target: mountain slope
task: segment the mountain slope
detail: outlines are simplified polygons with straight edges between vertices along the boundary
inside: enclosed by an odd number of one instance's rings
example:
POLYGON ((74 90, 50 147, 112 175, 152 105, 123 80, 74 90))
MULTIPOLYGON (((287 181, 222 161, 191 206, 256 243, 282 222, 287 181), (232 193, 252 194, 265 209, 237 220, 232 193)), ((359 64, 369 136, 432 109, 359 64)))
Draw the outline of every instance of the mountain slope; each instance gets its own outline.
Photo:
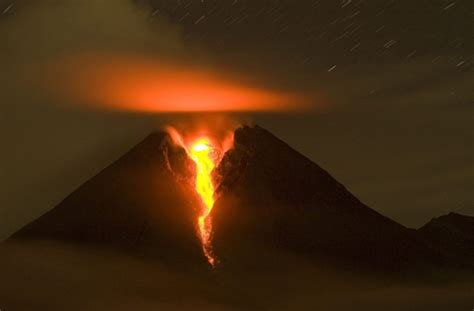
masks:
POLYGON ((440 260, 438 254, 416 235, 414 231, 406 228, 372 210, 362 203, 320 167, 259 126, 239 128, 235 133, 234 149, 229 152, 223 160, 216 174, 220 181, 219 196, 214 212, 216 252, 221 254, 232 253, 225 261, 231 262, 240 246, 259 240, 266 245, 272 245, 285 250, 311 258, 323 258, 340 263, 344 266, 368 266, 372 268, 388 268, 396 270, 410 266, 434 263, 440 260))
POLYGON ((195 233, 195 226, 197 199, 192 191, 186 185, 192 181, 187 177, 192 175, 193 166, 182 148, 174 146, 167 133, 153 133, 121 158, 94 177, 70 195, 55 208, 14 234, 9 240, 39 239, 56 240, 100 247, 105 247, 128 252, 138 255, 153 256, 168 262, 172 262, 192 258, 189 262, 206 264, 202 257, 200 243, 195 233))
MULTIPOLYGON (((235 131, 233 148, 227 152, 213 174, 217 185, 216 204, 212 212, 214 252, 224 268, 253 265, 266 266, 271 262, 276 268, 285 264, 272 254, 281 253, 311 261, 326 262, 343 269, 397 271, 435 265, 465 265, 466 260, 460 257, 471 255, 468 243, 453 244, 449 249, 442 243, 435 244, 428 236, 434 234, 430 227, 418 231, 406 228, 371 209, 362 203, 323 169, 261 127, 240 127, 235 131)), ((197 209, 200 203, 194 189, 194 164, 188 157, 184 149, 173 144, 167 133, 154 133, 69 196, 55 208, 11 236, 10 241, 38 239, 57 240, 91 246, 111 248, 138 256, 152 257, 169 264, 206 267, 206 262, 196 230, 197 209)), ((441 236, 447 233, 437 230, 441 236)))
POLYGON ((438 249, 443 253, 444 257, 456 262, 462 263, 468 266, 472 266, 474 262, 474 217, 461 215, 456 213, 450 213, 450 214, 438 217, 433 219, 418 230, 420 234, 429 244, 438 249))

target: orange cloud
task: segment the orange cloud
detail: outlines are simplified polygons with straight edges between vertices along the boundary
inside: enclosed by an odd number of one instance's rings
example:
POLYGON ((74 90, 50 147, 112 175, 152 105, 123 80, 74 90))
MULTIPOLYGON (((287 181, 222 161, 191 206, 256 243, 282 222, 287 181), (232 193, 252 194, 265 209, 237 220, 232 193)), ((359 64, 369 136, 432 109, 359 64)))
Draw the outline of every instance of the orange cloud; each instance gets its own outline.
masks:
POLYGON ((232 82, 229 78, 229 74, 223 75, 198 67, 180 65, 160 60, 121 55, 102 55, 85 55, 66 58, 49 67, 47 73, 51 75, 49 81, 53 80, 54 90, 49 86, 50 94, 61 94, 67 98, 84 103, 94 108, 115 110, 160 113, 187 112, 240 112, 285 111, 300 110, 308 108, 304 100, 294 94, 232 82))

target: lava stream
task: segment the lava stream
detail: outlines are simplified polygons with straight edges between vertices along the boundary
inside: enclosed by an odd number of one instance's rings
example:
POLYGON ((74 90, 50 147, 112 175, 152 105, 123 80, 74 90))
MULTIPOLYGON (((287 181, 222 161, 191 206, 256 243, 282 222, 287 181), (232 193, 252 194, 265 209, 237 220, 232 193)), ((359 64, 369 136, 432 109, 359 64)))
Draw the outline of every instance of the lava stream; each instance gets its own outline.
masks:
POLYGON ((208 138, 203 137, 196 140, 188 150, 189 155, 196 165, 196 175, 195 183, 196 191, 199 195, 203 203, 203 208, 201 214, 198 219, 198 227, 204 253, 209 263, 213 266, 216 264, 216 259, 212 252, 211 237, 212 233, 212 224, 210 214, 213 208, 215 202, 214 197, 214 186, 211 174, 216 165, 213 156, 214 148, 211 142, 208 138))
POLYGON ((217 260, 213 253, 212 246, 212 236, 213 232, 211 214, 215 201, 215 187, 212 173, 214 169, 222 159, 224 155, 233 145, 234 136, 233 135, 234 131, 229 129, 222 130, 218 126, 213 135, 203 134, 210 132, 205 130, 191 131, 183 136, 179 131, 172 127, 166 127, 167 131, 170 135, 174 143, 184 148, 189 156, 195 163, 196 170, 195 173, 195 190, 201 200, 201 207, 197 222, 197 231, 202 244, 203 252, 208 261, 212 266, 216 266, 217 260), (196 131, 201 133, 196 135, 196 131))

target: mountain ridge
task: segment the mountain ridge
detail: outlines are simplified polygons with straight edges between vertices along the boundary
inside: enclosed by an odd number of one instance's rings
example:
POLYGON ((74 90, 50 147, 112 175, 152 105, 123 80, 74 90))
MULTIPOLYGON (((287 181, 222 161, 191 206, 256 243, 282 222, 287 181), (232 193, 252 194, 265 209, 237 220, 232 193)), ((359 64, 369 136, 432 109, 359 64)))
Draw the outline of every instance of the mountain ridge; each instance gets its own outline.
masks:
MULTIPOLYGON (((255 254, 267 247, 312 260, 329 262, 350 269, 400 271, 424 266, 455 265, 469 266, 470 251, 457 251, 430 240, 432 233, 424 229, 416 230, 406 228, 365 205, 321 167, 263 128, 244 126, 234 132, 234 147, 227 152, 213 174, 217 184, 215 207, 212 212, 214 249, 222 265, 229 267, 256 261, 255 254)), ((120 158, 76 190, 52 210, 18 231, 9 240, 49 239, 89 245, 99 245, 141 256, 150 257, 172 264, 206 267, 195 225, 199 200, 193 188, 194 164, 182 147, 174 145, 170 136, 164 132, 154 132, 120 158)))

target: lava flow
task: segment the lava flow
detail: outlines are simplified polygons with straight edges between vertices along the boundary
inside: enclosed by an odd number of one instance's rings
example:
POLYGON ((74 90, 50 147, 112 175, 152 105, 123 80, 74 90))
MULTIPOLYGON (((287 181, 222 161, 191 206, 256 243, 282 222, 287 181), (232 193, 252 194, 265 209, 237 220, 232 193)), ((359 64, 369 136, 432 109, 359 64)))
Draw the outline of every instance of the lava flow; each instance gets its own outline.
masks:
POLYGON ((184 137, 174 128, 168 126, 167 131, 170 135, 175 143, 183 147, 196 166, 195 174, 194 178, 195 190, 201 200, 201 206, 199 215, 197 219, 197 230, 202 244, 203 252, 208 261, 212 266, 216 266, 217 260, 212 249, 212 225, 211 212, 214 206, 215 200, 215 186, 212 174, 213 170, 218 164, 227 150, 229 150, 233 144, 233 132, 229 132, 225 135, 211 136, 202 133, 199 135, 192 135, 192 138, 188 137, 184 137))
POLYGON ((188 150, 189 155, 196 165, 196 175, 195 183, 196 191, 199 195, 203 203, 204 207, 198 219, 198 227, 204 253, 210 263, 213 267, 217 261, 212 252, 211 238, 212 232, 212 224, 210 214, 213 208, 215 202, 214 197, 214 186, 211 174, 215 167, 215 163, 213 157, 214 148, 211 142, 207 137, 197 139, 188 150))

